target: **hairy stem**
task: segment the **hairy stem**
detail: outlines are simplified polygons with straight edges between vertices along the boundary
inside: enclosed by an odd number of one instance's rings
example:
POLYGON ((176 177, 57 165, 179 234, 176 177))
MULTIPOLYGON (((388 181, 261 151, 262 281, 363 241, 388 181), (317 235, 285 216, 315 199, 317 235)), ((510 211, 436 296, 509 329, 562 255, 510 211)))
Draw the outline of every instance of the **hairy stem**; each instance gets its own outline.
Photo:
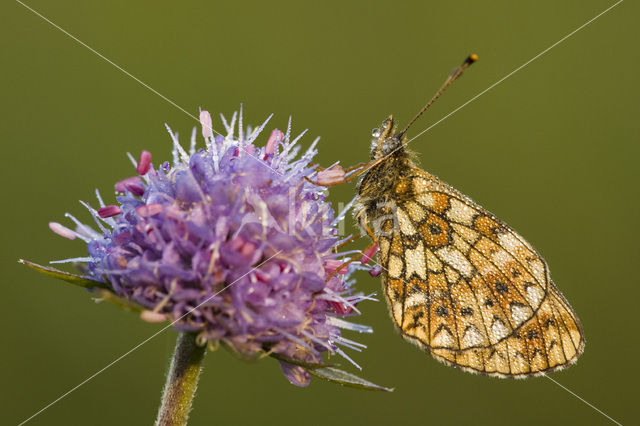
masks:
POLYGON ((199 377, 202 370, 202 364, 207 346, 201 347, 196 344, 195 334, 181 332, 178 336, 174 352, 169 369, 155 426, 183 426, 187 424, 188 417, 196 390, 199 377))

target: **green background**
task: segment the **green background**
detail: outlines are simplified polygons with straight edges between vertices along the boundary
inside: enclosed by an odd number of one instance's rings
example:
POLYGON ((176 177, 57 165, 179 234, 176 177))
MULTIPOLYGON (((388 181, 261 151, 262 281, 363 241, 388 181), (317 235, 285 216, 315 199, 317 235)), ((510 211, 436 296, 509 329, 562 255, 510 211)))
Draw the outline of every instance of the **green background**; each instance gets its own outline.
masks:
MULTIPOLYGON (((473 51, 481 58, 411 130, 410 137, 432 124, 611 5, 614 1, 326 1, 319 2, 115 1, 62 1, 26 0, 29 5, 194 115, 200 107, 227 114, 245 104, 245 122, 257 124, 273 112, 272 125, 283 129, 290 114, 296 131, 311 128, 305 144, 322 135, 319 162, 350 165, 367 159, 370 130, 391 112, 404 124, 425 103, 453 67, 473 51)), ((465 193, 510 224, 536 246, 550 264, 552 276, 580 316, 587 336, 587 349, 577 365, 552 377, 623 424, 637 422, 638 233, 638 53, 637 6, 627 0, 411 143, 423 167, 465 193)), ((46 228, 49 220, 63 221, 66 210, 88 220, 78 199, 92 201, 95 187, 108 195, 114 182, 133 173, 125 152, 153 151, 156 160, 170 157, 170 140, 164 128, 165 121, 186 138, 197 122, 15 2, 6 0, 1 7, 2 178, 3 190, 1 264, 3 338, 0 356, 0 424, 14 424, 26 418, 160 329, 112 306, 94 304, 85 291, 37 274, 15 263, 19 256, 39 262, 84 255, 83 243, 58 238, 46 228)), ((289 385, 272 359, 248 365, 223 351, 208 354, 191 424, 545 424, 612 424, 608 419, 544 377, 518 381, 476 376, 448 368, 406 343, 394 331, 384 302, 363 304, 364 316, 358 319, 375 327, 375 334, 356 337, 369 348, 353 356, 364 368, 363 375, 376 383, 397 388, 392 395, 355 390, 315 381, 305 390, 289 385)), ((30 424, 149 424, 153 421, 175 332, 167 330, 35 418, 30 424)), ((353 184, 332 190, 332 200, 346 203, 354 194, 353 184)), ((365 291, 379 290, 380 281, 363 274, 358 286, 365 291)))

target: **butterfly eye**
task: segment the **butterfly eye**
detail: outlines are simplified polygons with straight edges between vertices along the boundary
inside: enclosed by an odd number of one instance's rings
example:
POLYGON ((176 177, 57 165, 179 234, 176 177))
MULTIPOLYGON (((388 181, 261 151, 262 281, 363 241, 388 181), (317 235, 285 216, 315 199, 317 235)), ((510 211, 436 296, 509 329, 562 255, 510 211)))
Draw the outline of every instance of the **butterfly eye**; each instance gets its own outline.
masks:
POLYGON ((380 129, 378 128, 374 128, 371 133, 373 137, 377 138, 380 137, 381 133, 380 129))

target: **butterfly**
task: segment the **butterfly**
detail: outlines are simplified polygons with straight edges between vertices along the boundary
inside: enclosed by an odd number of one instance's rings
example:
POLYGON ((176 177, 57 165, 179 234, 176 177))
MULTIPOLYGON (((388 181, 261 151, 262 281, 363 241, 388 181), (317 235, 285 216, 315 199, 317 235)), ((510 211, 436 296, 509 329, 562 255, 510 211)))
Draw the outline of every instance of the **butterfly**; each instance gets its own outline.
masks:
POLYGON ((584 350, 584 334, 578 317, 551 279, 548 266, 537 251, 522 237, 498 218, 449 185, 415 165, 406 146, 405 131, 478 56, 472 54, 448 78, 433 98, 402 131, 397 132, 393 116, 388 117, 372 134, 370 162, 352 169, 359 175, 354 217, 379 247, 378 256, 384 293, 392 319, 403 338, 415 344, 445 364, 471 372, 503 377, 527 377, 565 368, 575 362, 584 350))

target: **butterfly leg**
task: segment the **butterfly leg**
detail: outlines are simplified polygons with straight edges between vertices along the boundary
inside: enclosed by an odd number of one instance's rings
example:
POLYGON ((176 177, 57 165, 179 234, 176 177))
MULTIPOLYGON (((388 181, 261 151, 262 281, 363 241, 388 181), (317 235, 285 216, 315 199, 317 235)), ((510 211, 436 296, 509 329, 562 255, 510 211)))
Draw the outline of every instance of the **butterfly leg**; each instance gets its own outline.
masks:
POLYGON ((316 167, 317 176, 315 181, 305 176, 304 178, 308 181, 319 186, 330 187, 341 184, 350 182, 351 181, 366 171, 379 162, 378 160, 367 163, 363 163, 344 169, 338 164, 335 165, 328 168, 316 167))
POLYGON ((338 249, 362 237, 362 235, 353 235, 347 239, 336 246, 333 248, 338 249))
POLYGON ((367 223, 361 223, 361 225, 363 229, 373 241, 373 244, 377 244, 378 243, 378 239, 377 238, 367 223))
POLYGON ((346 274, 346 270, 344 270, 344 268, 353 262, 357 260, 357 259, 358 258, 354 257, 338 265, 332 273, 326 278, 325 282, 327 282, 333 278, 335 276, 343 271, 343 269, 346 274))
MULTIPOLYGON (((343 170, 345 171, 343 172, 347 173, 362 167, 366 166, 367 163, 360 163, 356 165, 343 170)), ((337 166, 337 165, 332 166, 328 168, 323 167, 319 165, 315 167, 315 171, 319 172, 327 170, 337 166)))

